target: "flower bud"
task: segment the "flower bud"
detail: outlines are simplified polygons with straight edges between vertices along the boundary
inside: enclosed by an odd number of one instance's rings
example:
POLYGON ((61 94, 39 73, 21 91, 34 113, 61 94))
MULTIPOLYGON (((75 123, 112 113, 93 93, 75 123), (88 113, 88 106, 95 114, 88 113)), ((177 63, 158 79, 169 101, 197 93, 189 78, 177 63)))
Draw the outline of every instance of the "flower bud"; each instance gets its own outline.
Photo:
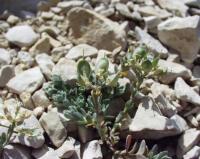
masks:
POLYGON ((96 69, 96 73, 104 74, 104 73, 108 71, 109 63, 108 59, 105 57, 103 58, 102 58, 97 62, 96 69))
POLYGON ((84 59, 80 59, 82 60, 79 60, 77 67, 77 71, 79 76, 83 76, 89 78, 89 77, 91 73, 91 69, 90 64, 84 59))

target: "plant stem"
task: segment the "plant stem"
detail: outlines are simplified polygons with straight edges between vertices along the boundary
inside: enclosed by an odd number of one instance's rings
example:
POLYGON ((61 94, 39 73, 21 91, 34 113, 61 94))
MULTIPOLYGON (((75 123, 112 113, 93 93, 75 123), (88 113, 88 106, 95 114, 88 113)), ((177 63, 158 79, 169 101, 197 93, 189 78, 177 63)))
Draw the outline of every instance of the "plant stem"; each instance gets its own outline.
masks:
POLYGON ((97 117, 96 127, 100 137, 101 137, 102 141, 105 142, 106 140, 105 132, 104 132, 107 128, 105 126, 104 121, 104 117, 101 111, 100 107, 99 103, 100 105, 99 100, 100 95, 99 92, 100 91, 97 87, 96 89, 93 89, 91 95, 92 93, 92 97, 95 108, 96 113, 97 117))

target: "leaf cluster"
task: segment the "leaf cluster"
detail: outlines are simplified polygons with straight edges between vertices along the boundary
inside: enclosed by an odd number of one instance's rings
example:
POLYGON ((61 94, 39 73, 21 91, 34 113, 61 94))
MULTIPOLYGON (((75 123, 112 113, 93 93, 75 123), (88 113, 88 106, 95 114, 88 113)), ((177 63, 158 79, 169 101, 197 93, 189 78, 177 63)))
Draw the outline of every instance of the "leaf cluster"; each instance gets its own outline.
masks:
MULTIPOLYGON (((156 78, 164 72, 158 68, 158 64, 159 58, 151 55, 146 47, 141 47, 132 52, 128 52, 126 56, 121 59, 120 67, 114 74, 110 74, 108 70, 109 66, 109 61, 107 57, 103 57, 96 63, 95 68, 91 66, 91 64, 84 59, 80 59, 77 64, 77 69, 78 79, 76 85, 72 86, 63 82, 61 77, 54 75, 50 84, 46 87, 44 89, 49 98, 58 108, 62 109, 64 114, 67 118, 76 122, 80 125, 87 127, 92 127, 97 129, 99 135, 102 141, 114 152, 116 153, 115 146, 119 141, 119 133, 121 129, 123 122, 127 120, 129 113, 134 106, 134 101, 137 93, 141 91, 141 85, 145 79, 150 78, 156 78), (130 88, 130 95, 129 100, 127 100, 123 110, 119 112, 118 116, 109 116, 108 109, 110 105, 110 101, 115 98, 120 97, 129 89, 126 88, 130 88), (130 80, 129 87, 120 85, 119 79, 126 77, 130 80)), ((156 157, 152 157, 151 159, 156 159, 156 157)))

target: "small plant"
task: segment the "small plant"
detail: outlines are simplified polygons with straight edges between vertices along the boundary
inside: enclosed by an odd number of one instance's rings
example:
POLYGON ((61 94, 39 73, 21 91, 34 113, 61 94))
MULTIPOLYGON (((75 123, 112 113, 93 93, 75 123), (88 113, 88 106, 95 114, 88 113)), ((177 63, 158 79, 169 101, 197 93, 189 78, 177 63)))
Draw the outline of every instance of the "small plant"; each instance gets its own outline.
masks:
POLYGON ((1 154, 5 146, 9 144, 14 134, 18 134, 29 135, 29 136, 33 135, 33 133, 34 129, 29 129, 21 128, 17 127, 22 124, 25 119, 29 118, 31 114, 26 111, 23 111, 19 108, 21 108, 20 103, 18 102, 15 110, 14 111, 16 112, 14 112, 10 110, 4 105, 3 110, 3 115, 0 115, 0 118, 5 124, 0 123, 0 127, 3 127, 7 129, 7 133, 2 133, 0 137, 0 154, 1 154))
POLYGON ((149 150, 147 145, 146 144, 145 140, 143 140, 140 142, 135 142, 131 147, 132 137, 131 135, 128 135, 126 139, 125 150, 120 151, 116 151, 115 154, 115 158, 118 159, 132 159, 136 158, 147 159, 170 159, 172 158, 168 156, 168 152, 167 151, 163 151, 158 153, 158 149, 157 145, 155 145, 149 150))
POLYGON ((66 117, 76 122, 80 125, 87 127, 91 127, 96 129, 100 137, 103 142, 112 152, 114 155, 116 151, 116 144, 120 141, 119 134, 124 121, 126 121, 130 111, 134 108, 134 101, 137 95, 141 90, 141 85, 146 78, 155 77, 161 74, 162 72, 158 67, 158 62, 159 58, 155 57, 148 53, 148 49, 142 47, 133 52, 127 53, 127 56, 122 59, 120 67, 115 74, 110 74, 108 70, 109 66, 109 61, 107 57, 101 58, 97 63, 95 69, 92 69, 91 65, 84 59, 79 60, 77 66, 78 80, 76 85, 72 86, 65 84, 59 76, 53 76, 52 81, 49 86, 45 88, 45 91, 48 96, 58 108, 61 108, 66 117), (108 113, 108 109, 110 105, 110 101, 115 98, 121 96, 128 91, 127 87, 119 85, 119 79, 124 77, 128 78, 130 82, 130 98, 126 103, 123 110, 119 112, 118 116, 112 116, 108 113))

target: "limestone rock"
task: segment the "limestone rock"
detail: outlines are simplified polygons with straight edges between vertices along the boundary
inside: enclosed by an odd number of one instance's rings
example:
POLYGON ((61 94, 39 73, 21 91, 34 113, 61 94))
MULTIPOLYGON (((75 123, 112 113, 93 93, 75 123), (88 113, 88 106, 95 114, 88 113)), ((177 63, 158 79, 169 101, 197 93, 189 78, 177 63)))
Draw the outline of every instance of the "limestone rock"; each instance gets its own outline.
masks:
POLYGON ((12 143, 19 143, 19 144, 34 148, 38 148, 42 147, 43 143, 44 145, 45 139, 43 135, 44 130, 42 128, 40 125, 39 121, 38 121, 34 115, 32 115, 27 119, 25 119, 23 123, 20 127, 26 129, 34 129, 33 136, 29 136, 21 134, 19 134, 15 136, 13 136, 12 143))
POLYGON ((98 49, 103 49, 107 50, 112 51, 120 46, 125 49, 126 45, 125 31, 121 29, 119 25, 117 23, 110 20, 96 13, 96 12, 81 8, 72 8, 68 13, 69 29, 69 39, 71 39, 74 43, 78 44, 85 43, 95 47, 98 49))
POLYGON ((192 103, 192 104, 200 106, 200 95, 191 88, 182 78, 178 77, 175 83, 175 86, 174 87, 177 98, 183 101, 192 103))
POLYGON ((76 0, 72 0, 74 1, 67 1, 59 2, 57 5, 58 7, 62 9, 62 11, 66 12, 66 13, 71 9, 75 7, 79 7, 83 6, 84 2, 85 1, 76 0))
POLYGON ((184 0, 175 0, 177 1, 171 0, 156 0, 157 3, 164 9, 172 11, 179 11, 179 14, 184 17, 188 14, 187 11, 188 11, 188 7, 184 4, 184 0))
POLYGON ((59 147, 56 151, 57 155, 61 158, 70 158, 73 154, 75 151, 75 146, 74 148, 75 140, 72 138, 67 139, 64 143, 63 143, 61 147, 59 147))
POLYGON ((61 77, 64 82, 70 83, 74 83, 77 79, 77 69, 76 62, 72 60, 69 60, 65 58, 61 58, 58 63, 57 63, 53 69, 52 74, 53 75, 57 75, 61 76, 61 77))
POLYGON ((183 157, 185 159, 198 158, 200 155, 200 147, 198 146, 194 146, 191 150, 186 153, 183 157))
POLYGON ((137 38, 142 44, 144 44, 150 49, 157 54, 161 56, 159 57, 166 58, 168 55, 168 51, 159 41, 155 39, 150 35, 146 32, 141 29, 142 28, 136 27, 135 30, 137 38))
POLYGON ((67 132, 60 119, 58 114, 55 112, 49 112, 45 114, 43 112, 43 114, 40 119, 40 123, 44 129, 45 131, 48 135, 52 142, 56 147, 60 147, 63 143, 65 140, 67 136, 67 132))
POLYGON ((39 37, 30 26, 26 25, 21 25, 23 26, 16 26, 10 29, 9 30, 6 34, 6 36, 5 34, 7 40, 12 43, 19 46, 20 47, 27 47, 32 45, 38 38, 39 37))
POLYGON ((83 153, 83 159, 103 159, 103 156, 101 151, 101 147, 98 141, 99 140, 94 140, 89 142, 85 145, 85 147, 83 153))
POLYGON ((29 69, 21 73, 14 77, 7 83, 7 87, 13 92, 19 94, 20 94, 25 91, 26 92, 32 93, 33 92, 38 88, 41 86, 44 81, 44 78, 38 66, 33 68, 29 69))
POLYGON ((67 53, 65 57, 68 59, 76 60, 79 59, 79 58, 84 56, 85 57, 92 57, 97 56, 98 50, 95 48, 89 45, 85 44, 80 44, 70 49, 68 53, 67 53))
POLYGON ((164 71, 166 71, 166 73, 159 78, 161 82, 165 84, 169 84, 175 81, 177 77, 181 77, 185 79, 190 79, 191 75, 191 73, 189 69, 188 69, 184 66, 180 64, 173 62, 162 60, 160 59, 158 64, 159 68, 163 70, 164 71))
POLYGON ((34 149, 32 153, 32 157, 33 156, 37 159, 60 159, 54 149, 51 148, 46 146, 45 144, 42 148, 38 149, 34 149))
POLYGON ((200 17, 198 16, 193 16, 184 18, 175 17, 167 20, 163 22, 158 25, 158 35, 160 40, 166 45, 174 49, 179 52, 182 59, 183 60, 188 63, 192 63, 195 59, 197 56, 198 52, 200 48, 200 37, 199 33, 200 29, 200 17))
POLYGON ((40 68, 42 72, 48 80, 50 80, 52 76, 52 70, 55 65, 53 62, 51 57, 44 53, 40 54, 35 57, 36 61, 40 68))
POLYGON ((50 49, 51 49, 51 45, 48 38, 46 37, 44 37, 40 39, 30 48, 30 52, 45 53, 49 53, 50 49))
POLYGON ((184 132, 185 133, 181 135, 178 141, 177 150, 177 156, 180 158, 182 158, 185 153, 189 151, 192 147, 199 143, 200 139, 200 131, 196 129, 192 128, 194 129, 189 129, 184 132))
POLYGON ((0 48, 0 66, 7 65, 11 63, 11 57, 10 53, 6 50, 2 48, 0 48))
POLYGON ((11 15, 7 18, 7 22, 12 25, 13 25, 19 22, 20 18, 19 20, 19 17, 12 15, 11 15))
POLYGON ((156 16, 162 19, 164 19, 170 17, 172 14, 165 10, 158 8, 157 8, 150 6, 140 6, 138 9, 139 12, 144 16, 156 16))
POLYGON ((44 91, 42 90, 44 89, 41 89, 37 91, 32 95, 32 98, 33 102, 36 107, 40 107, 47 108, 51 103, 47 97, 44 91))
POLYGON ((34 60, 31 56, 30 53, 24 51, 20 51, 19 53, 18 51, 18 56, 17 57, 20 63, 22 63, 29 67, 30 67, 34 64, 34 60))
POLYGON ((131 124, 130 122, 129 129, 130 133, 134 134, 134 137, 137 138, 154 139, 158 139, 163 138, 169 136, 173 136, 177 135, 181 133, 186 129, 187 125, 185 121, 181 118, 179 116, 175 115, 170 118, 168 118, 162 115, 158 108, 152 100, 153 99, 144 98, 142 102, 139 106, 134 118, 133 118, 131 124))

